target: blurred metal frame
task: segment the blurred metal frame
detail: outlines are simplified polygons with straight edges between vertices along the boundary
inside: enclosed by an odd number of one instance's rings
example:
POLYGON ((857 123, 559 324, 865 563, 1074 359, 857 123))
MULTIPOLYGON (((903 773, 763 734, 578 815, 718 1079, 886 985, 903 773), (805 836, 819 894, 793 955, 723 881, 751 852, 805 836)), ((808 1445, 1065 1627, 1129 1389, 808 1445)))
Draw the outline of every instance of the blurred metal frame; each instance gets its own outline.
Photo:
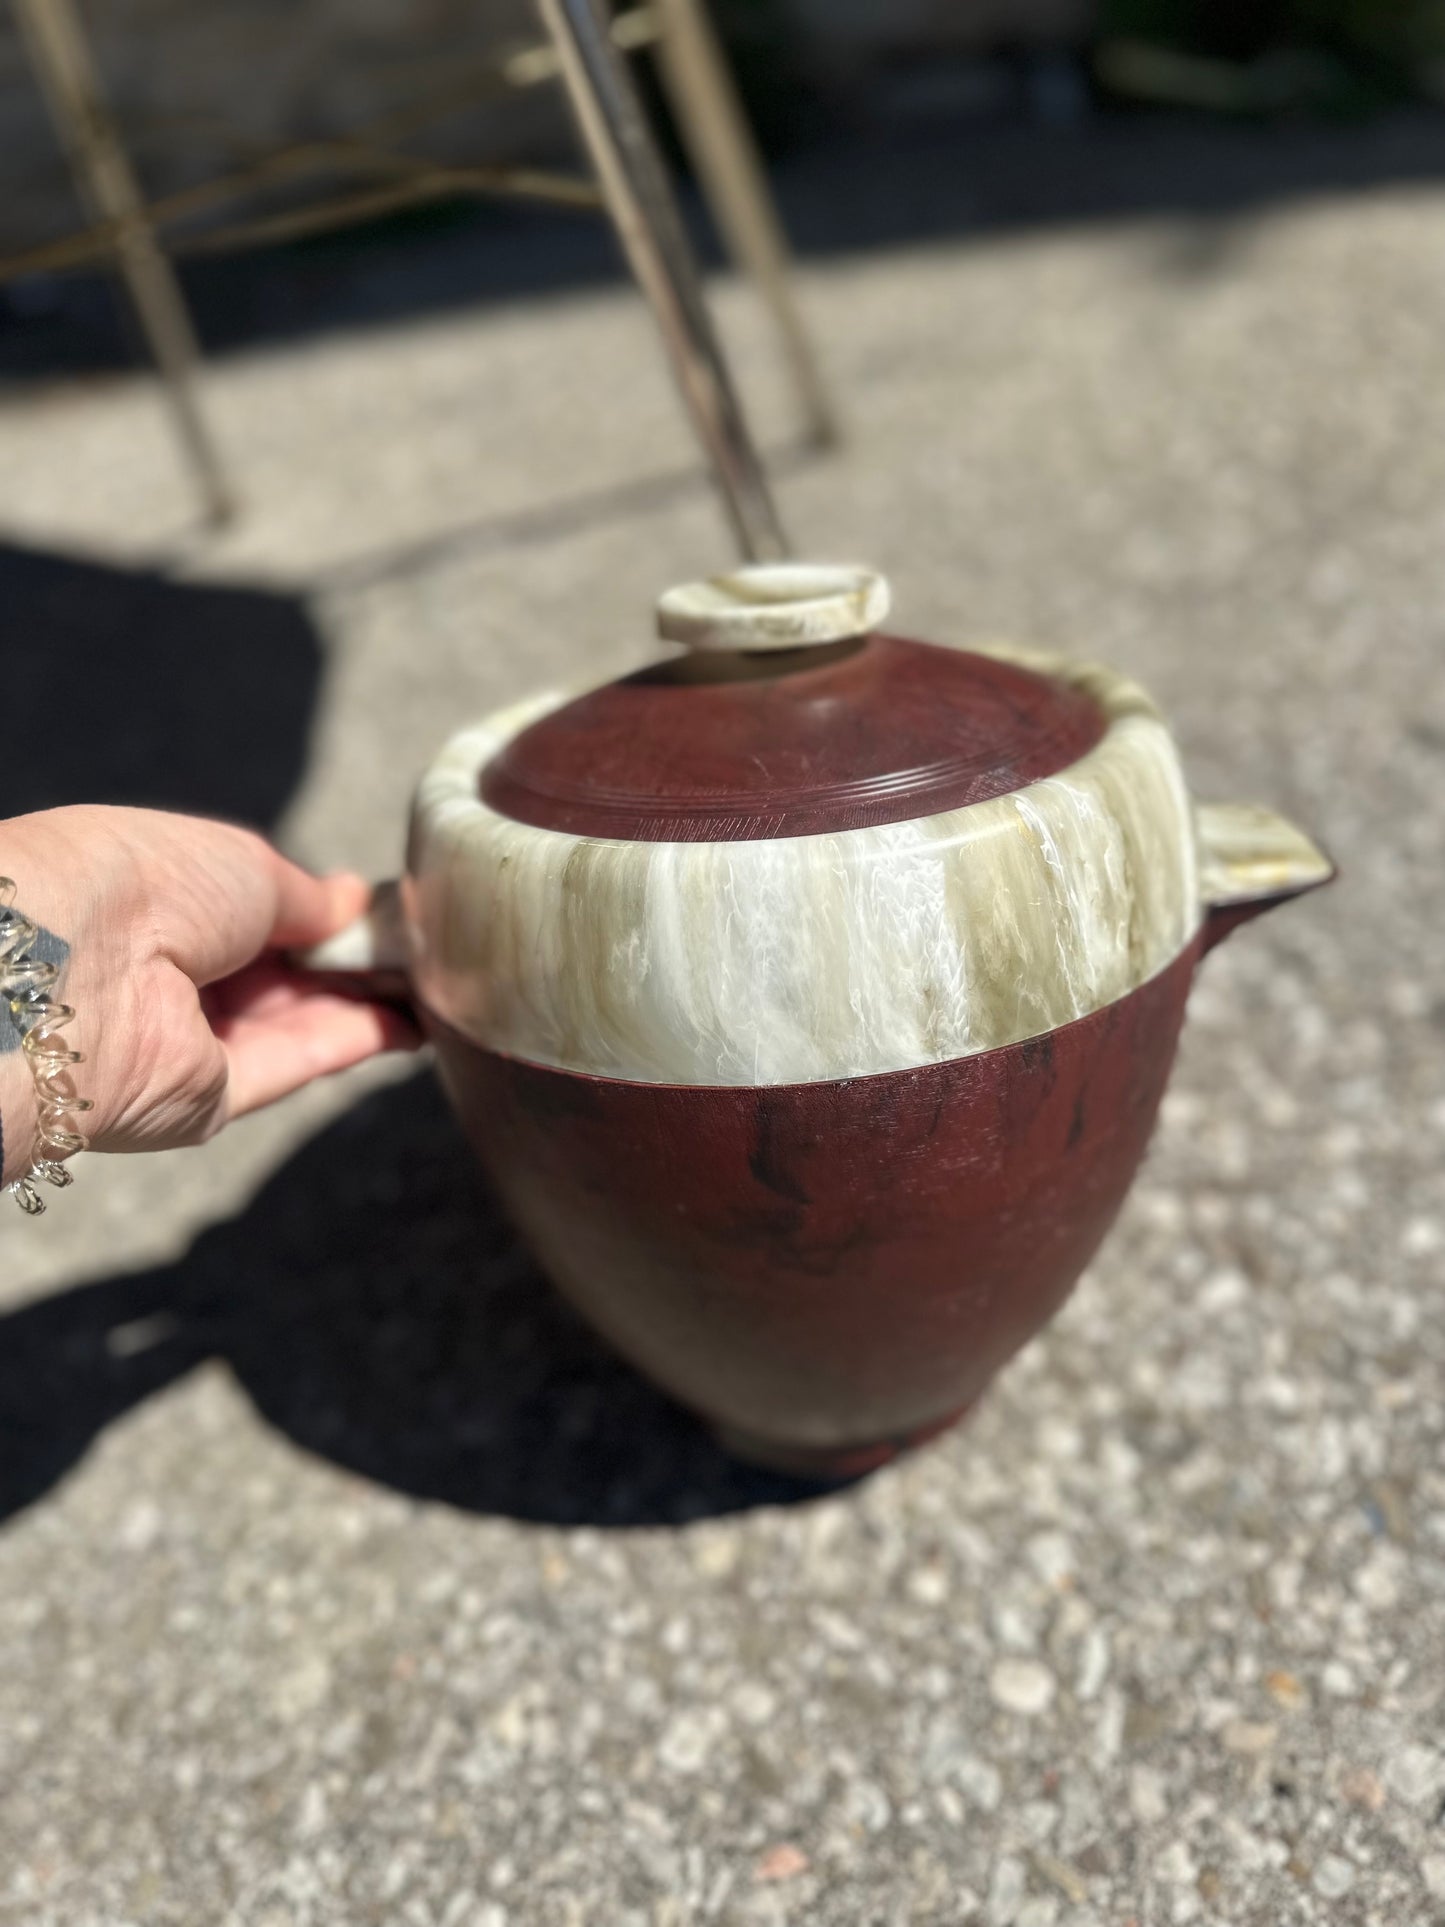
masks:
POLYGON ((107 244, 118 262, 159 369, 181 443, 195 474, 208 517, 225 520, 233 506, 220 461, 197 401, 195 376, 199 348, 183 296, 146 213, 138 183, 105 107, 83 28, 70 0, 16 0, 17 13, 34 69, 66 149, 78 189, 91 210, 108 224, 107 244))
POLYGON ((700 277, 643 104, 622 52, 651 49, 701 187, 732 257, 752 276, 775 318, 808 435, 819 444, 836 438, 835 416, 793 292, 788 250, 751 134, 703 0, 654 0, 613 17, 604 0, 536 0, 550 40, 504 54, 426 100, 380 118, 353 137, 304 143, 254 156, 238 169, 168 196, 146 200, 109 110, 74 0, 14 0, 27 51, 93 224, 80 232, 0 261, 0 282, 110 261, 119 266, 156 362, 181 444, 211 520, 230 515, 233 500, 197 398, 198 345, 170 256, 236 250, 338 229, 395 209, 461 193, 505 195, 607 211, 657 319, 679 385, 745 557, 781 555, 786 546, 765 476, 702 297, 700 277), (396 142, 485 98, 560 79, 564 82, 598 181, 533 168, 449 165, 404 152, 396 142), (321 173, 358 175, 364 184, 310 203, 185 233, 174 229, 269 186, 321 173))
POLYGON ((691 248, 630 72, 610 37, 610 20, 600 0, 536 0, 561 58, 563 79, 625 253, 657 319, 679 390, 709 457, 742 556, 751 561, 778 559, 788 548, 765 475, 711 323, 691 248))

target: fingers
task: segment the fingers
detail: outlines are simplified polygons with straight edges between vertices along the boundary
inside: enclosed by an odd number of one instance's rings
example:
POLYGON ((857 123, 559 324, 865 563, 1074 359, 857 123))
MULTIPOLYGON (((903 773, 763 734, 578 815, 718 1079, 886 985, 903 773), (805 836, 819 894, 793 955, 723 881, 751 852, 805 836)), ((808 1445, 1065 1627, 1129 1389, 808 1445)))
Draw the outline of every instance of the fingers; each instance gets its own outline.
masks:
POLYGON ((319 943, 362 915, 371 897, 370 885, 355 873, 319 878, 283 856, 258 835, 226 825, 135 812, 127 826, 159 840, 165 848, 138 854, 148 869, 148 897, 163 952, 198 985, 212 984, 243 969, 265 951, 319 943))
POLYGON ((263 837, 232 825, 168 812, 95 806, 46 812, 20 821, 16 847, 32 839, 39 852, 27 901, 70 941, 85 922, 91 949, 105 948, 115 967, 130 968, 156 955, 173 963, 200 986, 237 972, 266 950, 319 943, 361 915, 370 899, 370 887, 354 873, 322 879, 280 855, 263 837), (69 879, 69 901, 52 905, 46 893, 50 877, 69 879))
POLYGON ((227 1119, 243 1116, 288 1095, 316 1079, 350 1068, 386 1050, 416 1048, 421 1039, 403 1012, 332 993, 304 993, 288 1004, 279 1004, 273 991, 267 992, 264 1011, 217 1020, 216 1033, 227 1056, 228 1080, 225 1113, 227 1119))
POLYGON ((318 1002, 325 998, 355 1003, 372 1003, 408 1023, 407 1013, 346 979, 339 981, 290 966, 281 958, 274 955, 262 957, 242 971, 203 988, 199 994, 200 1010, 216 1035, 223 1038, 241 1021, 256 1021, 289 1014, 299 1005, 318 1002))

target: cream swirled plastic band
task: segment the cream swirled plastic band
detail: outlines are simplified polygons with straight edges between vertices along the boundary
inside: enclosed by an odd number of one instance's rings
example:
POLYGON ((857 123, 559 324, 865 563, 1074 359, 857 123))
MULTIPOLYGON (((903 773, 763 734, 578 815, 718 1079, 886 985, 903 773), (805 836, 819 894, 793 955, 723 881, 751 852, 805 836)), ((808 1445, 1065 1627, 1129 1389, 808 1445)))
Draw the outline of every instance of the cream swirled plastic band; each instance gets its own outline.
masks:
POLYGON ((510 738, 568 698, 554 693, 500 712, 453 738, 422 779, 414 811, 405 904, 412 979, 424 1003, 464 1035, 492 1049, 566 1070, 637 1081, 729 1085, 782 1084, 871 1074, 962 1057, 1038 1035, 1116 1001, 1168 965, 1194 936, 1202 919, 1194 812, 1172 737, 1139 686, 1107 669, 999 648, 995 652, 1085 689, 1108 718, 1104 737, 1073 765, 1012 793, 938 815, 846 832, 743 842, 656 843, 588 838, 527 825, 492 810, 478 794, 480 772, 510 738))

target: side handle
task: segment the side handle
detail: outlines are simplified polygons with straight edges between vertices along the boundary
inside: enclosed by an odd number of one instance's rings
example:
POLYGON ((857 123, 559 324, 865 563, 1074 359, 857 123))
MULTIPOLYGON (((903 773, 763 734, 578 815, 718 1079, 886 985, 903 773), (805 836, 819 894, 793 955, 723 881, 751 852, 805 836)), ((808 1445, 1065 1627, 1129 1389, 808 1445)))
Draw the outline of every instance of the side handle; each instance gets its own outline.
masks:
POLYGON ((390 879, 375 885, 368 909, 351 924, 319 944, 291 953, 289 960, 297 969, 349 980, 357 988, 387 1000, 409 1000, 408 957, 400 882, 390 879))
POLYGON ((1203 804, 1196 809, 1200 864, 1200 889, 1205 911, 1204 950, 1210 949, 1242 922, 1333 880, 1337 873, 1333 860, 1300 829, 1270 809, 1250 804, 1203 804))

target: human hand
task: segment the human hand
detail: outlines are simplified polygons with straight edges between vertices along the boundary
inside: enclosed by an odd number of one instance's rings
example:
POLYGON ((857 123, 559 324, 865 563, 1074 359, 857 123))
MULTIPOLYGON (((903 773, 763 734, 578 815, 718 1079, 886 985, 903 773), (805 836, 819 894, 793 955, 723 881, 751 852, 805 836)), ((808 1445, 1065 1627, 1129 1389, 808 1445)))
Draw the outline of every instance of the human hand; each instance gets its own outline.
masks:
MULTIPOLYGON (((95 1106, 78 1124, 97 1151, 139 1151, 200 1143, 240 1116, 387 1049, 414 1048, 421 1039, 403 1011, 353 995, 287 966, 284 951, 320 941, 348 924, 366 907, 370 888, 359 876, 313 877, 251 832, 200 819, 154 811, 88 806, 43 812, 0 823, 0 870, 17 882, 16 907, 69 948, 54 995, 77 1011, 64 1040, 85 1054, 74 1083, 95 1106)), ((36 1107, 8 1015, 0 1011, 0 1110, 4 1133, 4 1182, 27 1168, 36 1107)))

